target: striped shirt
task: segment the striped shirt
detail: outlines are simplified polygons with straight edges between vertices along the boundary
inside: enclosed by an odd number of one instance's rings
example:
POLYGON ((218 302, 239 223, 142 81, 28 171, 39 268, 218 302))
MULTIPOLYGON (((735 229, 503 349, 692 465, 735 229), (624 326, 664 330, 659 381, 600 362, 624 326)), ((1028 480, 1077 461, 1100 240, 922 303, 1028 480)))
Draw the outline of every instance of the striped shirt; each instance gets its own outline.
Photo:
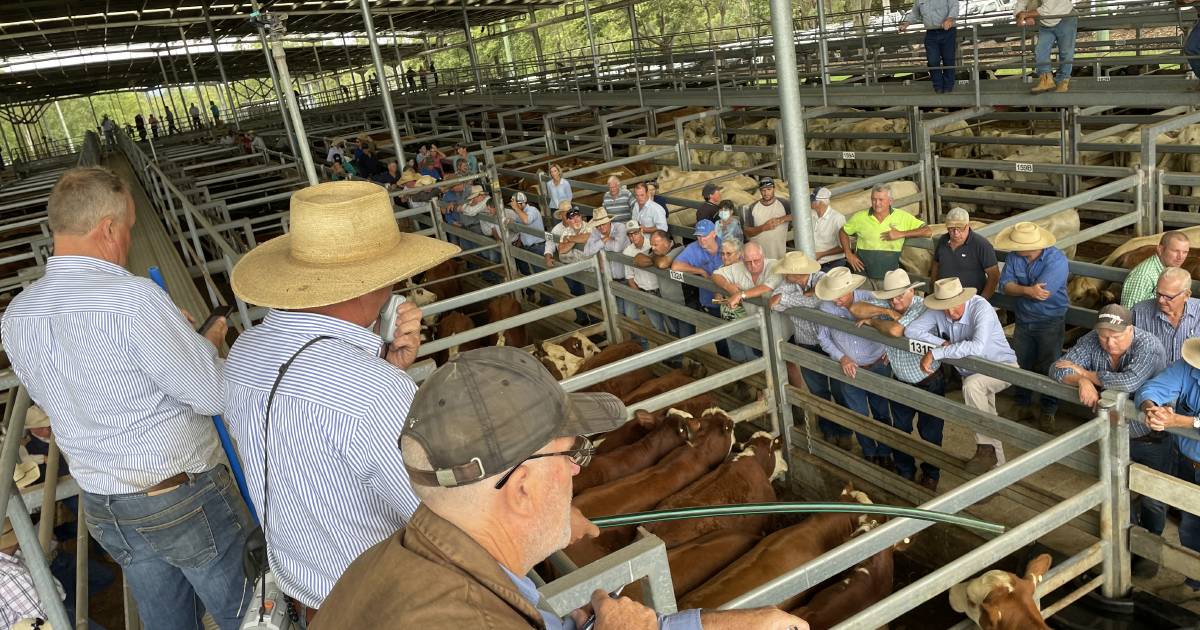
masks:
POLYGON ((606 191, 602 198, 602 205, 609 215, 612 216, 614 221, 620 220, 623 221, 631 218, 635 200, 634 196, 626 187, 621 187, 615 197, 610 191, 606 191))
MULTIPOLYGON (((929 376, 919 367, 923 355, 888 346, 885 349, 894 375, 897 379, 910 384, 919 383, 929 376)), ((898 321, 902 327, 906 327, 921 316, 926 310, 922 296, 914 295, 911 303, 898 321)), ((873 298, 869 302, 873 305, 885 308, 891 308, 890 302, 873 298)), ((935 372, 940 366, 940 361, 933 361, 932 368, 935 372)))
POLYGON ((1152 334, 1163 345, 1167 364, 1170 365, 1181 358, 1181 350, 1184 341, 1189 338, 1200 336, 1200 299, 1190 297, 1186 300, 1185 308, 1178 327, 1172 325, 1168 317, 1159 310, 1156 299, 1145 300, 1134 305, 1131 312, 1135 326, 1152 334))
MULTIPOLYGON (((818 341, 823 351, 836 361, 840 361, 844 356, 848 356, 857 366, 871 366, 877 363, 885 354, 883 345, 852 333, 845 332, 820 325, 818 332, 818 341)), ((820 307, 821 311, 847 320, 855 321, 848 309, 838 306, 832 301, 823 301, 820 307)), ((868 301, 872 298, 869 292, 855 289, 853 301, 868 301)))
MULTIPOLYGON (((773 310, 780 311, 798 307, 818 308, 822 301, 814 295, 805 295, 805 291, 812 291, 816 284, 825 274, 819 271, 809 274, 808 284, 802 285, 787 281, 785 275, 783 281, 772 293, 781 297, 773 310)), ((795 316, 789 316, 792 322, 794 339, 797 344, 809 346, 815 346, 819 344, 818 335, 818 325, 810 320, 795 316)))
POLYGON ((270 411, 270 509, 267 535, 269 561, 284 592, 310 607, 318 608, 346 568, 358 555, 404 526, 417 507, 397 444, 416 386, 405 373, 379 357, 383 342, 377 334, 354 324, 318 314, 270 310, 263 322, 241 335, 229 353, 226 372, 226 418, 239 445, 251 497, 258 514, 263 515, 263 424, 268 395, 280 368, 304 343, 322 334, 333 338, 315 343, 297 357, 280 384, 270 411))
MULTIPOLYGON (((1112 366, 1109 354, 1101 347, 1097 331, 1092 331, 1083 336, 1062 358, 1090 371, 1094 371, 1101 382, 1099 389, 1112 390, 1133 394, 1145 383, 1167 367, 1161 342, 1148 331, 1135 327, 1131 345, 1120 358, 1116 367, 1112 366)), ((1132 439, 1148 434, 1150 430, 1140 418, 1140 413, 1138 417, 1129 423, 1132 439)), ((1051 367, 1049 376, 1060 383, 1075 371, 1068 368, 1051 367)))
POLYGON ((14 299, 4 314, 0 333, 16 374, 26 386, 32 399, 48 413, 58 443, 80 487, 89 493, 107 495, 139 492, 181 472, 200 473, 213 468, 223 458, 210 415, 222 413, 222 365, 213 345, 193 330, 166 293, 149 279, 137 277, 113 263, 85 256, 53 256, 47 261, 45 275, 14 299))

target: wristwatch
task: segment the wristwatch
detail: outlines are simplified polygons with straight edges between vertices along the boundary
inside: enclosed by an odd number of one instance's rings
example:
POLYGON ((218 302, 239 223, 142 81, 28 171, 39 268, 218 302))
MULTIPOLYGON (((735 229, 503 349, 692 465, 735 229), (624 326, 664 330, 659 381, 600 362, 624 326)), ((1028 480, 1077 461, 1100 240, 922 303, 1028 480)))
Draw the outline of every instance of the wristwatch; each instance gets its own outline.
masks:
MULTIPOLYGON (((747 296, 746 295, 745 291, 741 291, 739 295, 739 299, 741 300, 745 300, 747 296)), ((1197 420, 1200 421, 1200 419, 1197 420)))
POLYGON ((1200 416, 1194 416, 1193 418, 1192 427, 1195 429, 1200 430, 1200 416))

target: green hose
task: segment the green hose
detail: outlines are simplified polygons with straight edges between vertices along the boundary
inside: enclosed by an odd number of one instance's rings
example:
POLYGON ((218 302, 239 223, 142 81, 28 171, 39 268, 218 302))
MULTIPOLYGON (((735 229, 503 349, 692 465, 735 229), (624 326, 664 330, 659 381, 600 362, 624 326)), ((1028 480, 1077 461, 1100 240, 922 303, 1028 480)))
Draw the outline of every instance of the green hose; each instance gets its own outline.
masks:
POLYGON ((609 528, 655 522, 711 517, 785 513, 847 513, 868 514, 907 518, 944 523, 1001 535, 1006 530, 1003 525, 957 515, 920 509, 874 504, 859 504, 840 502, 775 502, 726 505, 698 506, 600 517, 589 519, 600 528, 609 528))

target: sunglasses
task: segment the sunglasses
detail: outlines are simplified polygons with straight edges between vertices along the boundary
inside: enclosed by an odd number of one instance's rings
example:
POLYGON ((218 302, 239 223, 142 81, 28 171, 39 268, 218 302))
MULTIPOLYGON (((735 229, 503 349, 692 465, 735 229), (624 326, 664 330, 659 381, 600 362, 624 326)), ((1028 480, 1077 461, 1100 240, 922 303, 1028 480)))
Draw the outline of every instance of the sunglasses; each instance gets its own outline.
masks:
POLYGON ((515 471, 522 465, 530 460, 541 458, 560 456, 569 457, 574 464, 581 467, 588 466, 596 450, 591 441, 585 436, 576 436, 573 448, 565 451, 535 454, 524 459, 515 465, 498 480, 494 487, 498 490, 502 488, 515 471))

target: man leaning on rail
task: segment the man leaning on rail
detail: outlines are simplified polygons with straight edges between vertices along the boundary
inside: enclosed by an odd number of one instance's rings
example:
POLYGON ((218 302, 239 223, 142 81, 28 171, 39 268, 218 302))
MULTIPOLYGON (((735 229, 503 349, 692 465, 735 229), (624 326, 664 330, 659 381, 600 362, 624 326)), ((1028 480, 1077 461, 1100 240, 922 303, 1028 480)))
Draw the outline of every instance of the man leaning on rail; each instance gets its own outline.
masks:
POLYGON ((326 182, 297 191, 291 196, 290 232, 260 245, 240 259, 231 277, 232 291, 248 303, 270 308, 261 323, 243 333, 232 347, 226 366, 225 407, 244 464, 251 498, 263 522, 270 564, 281 589, 307 618, 314 614, 344 569, 363 551, 405 525, 417 507, 395 440, 417 388, 405 371, 415 361, 420 341, 420 310, 409 301, 397 306, 393 340, 385 343, 377 326, 395 284, 451 257, 459 248, 444 242, 399 232, 388 191, 370 182, 326 182))
POLYGON ((216 353, 227 329, 222 318, 201 337, 165 292, 149 279, 133 276, 126 269, 136 211, 127 185, 111 171, 95 167, 68 170, 53 187, 48 202, 48 223, 54 238, 54 255, 47 260, 44 276, 11 301, 2 320, 3 343, 17 375, 51 419, 51 427, 82 491, 88 531, 122 568, 146 630, 170 630, 197 627, 206 609, 222 630, 238 629, 253 586, 242 575, 242 557, 251 518, 226 466, 210 415, 222 413, 222 364, 216 353))
MULTIPOLYGON (((407 525, 361 555, 342 576, 312 625, 313 630, 350 628, 438 630, 544 628, 552 630, 584 627, 589 611, 575 610, 566 621, 546 610, 534 582, 526 576, 537 563, 581 537, 599 535, 599 530, 571 506, 572 478, 595 452, 585 435, 613 430, 625 422, 626 410, 617 397, 604 393, 566 393, 548 371, 528 353, 512 347, 491 347, 462 353, 435 371, 417 392, 398 444, 421 505, 407 525)), ((805 621, 774 608, 727 611, 688 610, 664 617, 630 599, 595 590, 591 598, 596 630, 807 629, 805 621)))

